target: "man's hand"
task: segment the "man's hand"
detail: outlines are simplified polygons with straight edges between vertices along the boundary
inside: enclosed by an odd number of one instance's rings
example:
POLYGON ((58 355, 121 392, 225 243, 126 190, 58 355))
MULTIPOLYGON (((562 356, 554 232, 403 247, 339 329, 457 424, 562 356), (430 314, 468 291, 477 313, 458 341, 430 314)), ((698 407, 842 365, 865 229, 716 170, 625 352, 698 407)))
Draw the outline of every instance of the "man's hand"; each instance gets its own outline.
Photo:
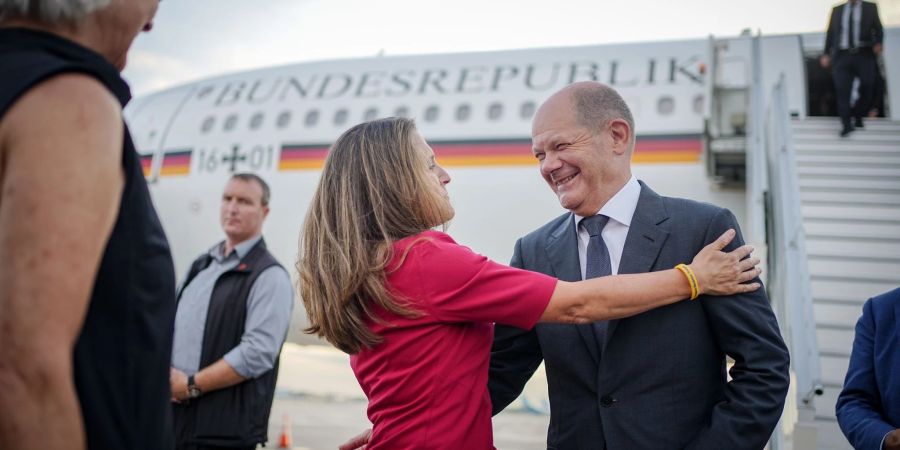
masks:
POLYGON ((819 60, 821 67, 827 69, 829 68, 831 63, 831 59, 829 55, 825 54, 824 54, 820 56, 819 60))
POLYGON ((352 438, 343 444, 339 446, 339 450, 365 450, 370 439, 372 434, 372 428, 366 430, 362 433, 352 438))
POLYGON ((882 45, 881 43, 877 43, 873 45, 873 52, 877 55, 881 54, 882 50, 882 45))
POLYGON ((171 367, 170 370, 170 382, 171 398, 172 402, 177 403, 181 401, 186 400, 189 396, 187 382, 187 375, 178 369, 171 367))
POLYGON ((895 429, 886 435, 884 442, 884 450, 900 450, 900 429, 895 429))

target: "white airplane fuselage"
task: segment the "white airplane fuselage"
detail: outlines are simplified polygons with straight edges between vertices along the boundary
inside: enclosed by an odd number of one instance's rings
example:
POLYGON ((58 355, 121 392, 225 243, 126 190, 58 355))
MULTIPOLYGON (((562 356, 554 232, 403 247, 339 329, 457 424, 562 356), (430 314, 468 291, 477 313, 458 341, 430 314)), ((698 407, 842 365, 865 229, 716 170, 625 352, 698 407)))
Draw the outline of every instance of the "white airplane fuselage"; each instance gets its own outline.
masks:
MULTIPOLYGON (((227 178, 234 172, 254 172, 265 178, 272 188, 271 210, 263 232, 272 253, 293 273, 299 232, 329 144, 343 131, 360 121, 387 116, 411 116, 453 179, 448 188, 456 213, 448 231, 459 243, 500 262, 508 262, 516 239, 565 211, 540 175, 530 145, 531 118, 537 104, 568 83, 584 80, 598 80, 617 88, 632 110, 636 124, 637 142, 632 173, 662 195, 692 198, 728 207, 741 219, 744 214, 744 190, 718 188, 707 176, 703 148, 704 118, 710 107, 710 58, 714 42, 725 42, 729 50, 722 62, 723 75, 737 85, 749 83, 750 37, 740 37, 716 41, 709 39, 452 54, 371 58, 304 63, 239 73, 198 81, 133 100, 125 115, 144 163, 156 207, 168 234, 180 279, 193 258, 224 237, 219 224, 220 195, 227 178)), ((769 86, 783 73, 789 86, 791 111, 806 115, 806 82, 804 72, 804 52, 821 45, 821 34, 764 37, 763 42, 764 77, 769 86)), ((891 36, 898 37, 898 29, 890 29, 891 36)))

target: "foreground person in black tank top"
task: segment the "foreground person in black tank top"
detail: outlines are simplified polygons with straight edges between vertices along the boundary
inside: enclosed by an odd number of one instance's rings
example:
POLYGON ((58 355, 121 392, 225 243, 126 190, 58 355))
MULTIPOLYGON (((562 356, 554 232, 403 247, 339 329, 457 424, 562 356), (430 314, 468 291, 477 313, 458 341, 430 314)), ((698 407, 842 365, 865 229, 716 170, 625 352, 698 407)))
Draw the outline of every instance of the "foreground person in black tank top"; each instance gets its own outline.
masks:
POLYGON ((174 314, 174 272, 168 244, 152 204, 134 147, 120 111, 130 97, 129 88, 119 76, 128 49, 139 31, 149 29, 159 0, 0 0, 0 302, 0 449, 51 449, 156 450, 172 448, 168 375, 174 314))

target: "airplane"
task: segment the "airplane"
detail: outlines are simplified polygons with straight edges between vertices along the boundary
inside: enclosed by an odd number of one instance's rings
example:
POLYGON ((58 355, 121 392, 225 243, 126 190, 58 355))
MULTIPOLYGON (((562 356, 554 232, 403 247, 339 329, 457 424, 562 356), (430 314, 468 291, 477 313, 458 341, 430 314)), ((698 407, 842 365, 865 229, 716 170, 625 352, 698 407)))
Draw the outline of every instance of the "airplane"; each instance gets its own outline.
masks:
MULTIPOLYGON (((389 116, 412 117, 453 179, 448 187, 457 213, 448 231, 460 242, 495 260, 508 261, 514 240, 563 211, 539 175, 530 148, 530 120, 537 106, 554 91, 574 81, 598 80, 619 90, 634 114, 637 138, 633 172, 660 193, 711 202, 730 208, 740 220, 744 217, 742 187, 734 188, 708 172, 709 115, 716 103, 729 102, 728 93, 712 93, 709 67, 714 57, 720 62, 719 82, 742 97, 750 80, 751 35, 735 37, 415 56, 378 57, 303 63, 225 75, 197 81, 134 99, 124 111, 158 210, 169 236, 179 275, 185 271, 189 262, 221 234, 217 216, 220 191, 229 174, 248 171, 260 174, 273 187, 271 210, 264 233, 272 251, 285 266, 295 264, 299 231, 329 145, 343 131, 360 121, 389 116)), ((813 100, 822 94, 810 81, 826 72, 814 63, 824 45, 823 33, 762 36, 763 74, 767 88, 783 73, 793 116, 821 115, 813 100)), ((885 30, 885 80, 900 80, 900 48, 900 28, 885 30)), ((746 108, 745 97, 725 121, 726 134, 745 134, 740 108, 746 108)), ((888 88, 892 116, 900 116, 900 87, 888 88)), ((725 178, 741 181, 739 173, 725 178)))
MULTIPOLYGON (((564 212, 540 174, 530 145, 530 123, 535 110, 546 97, 569 83, 585 80, 603 81, 618 90, 633 111, 637 136, 633 173, 662 195, 689 198, 728 207, 746 229, 748 217, 744 165, 755 41, 759 45, 762 85, 767 94, 780 81, 786 88, 789 113, 796 118, 834 115, 833 98, 829 104, 830 75, 817 64, 824 45, 824 33, 760 35, 744 32, 740 36, 466 53, 376 57, 300 63, 223 75, 178 86, 134 99, 125 112, 158 211, 169 238, 178 273, 183 276, 193 258, 222 237, 218 216, 221 191, 231 173, 255 172, 272 186, 271 211, 263 231, 270 250, 292 273, 296 262, 299 232, 328 149, 340 133, 358 122, 389 116, 411 117, 452 178, 448 188, 456 213, 447 231, 460 243, 497 261, 508 262, 516 239, 564 212)), ((900 121, 900 27, 885 28, 882 75, 887 85, 884 115, 900 121)), ((296 307, 289 340, 301 343, 318 342, 302 333, 306 320, 302 307, 296 307)), ((525 404, 526 409, 545 409, 537 399, 525 404)), ((753 231, 747 233, 748 242, 761 239, 753 231)), ((840 125, 835 117, 835 140, 840 125)))

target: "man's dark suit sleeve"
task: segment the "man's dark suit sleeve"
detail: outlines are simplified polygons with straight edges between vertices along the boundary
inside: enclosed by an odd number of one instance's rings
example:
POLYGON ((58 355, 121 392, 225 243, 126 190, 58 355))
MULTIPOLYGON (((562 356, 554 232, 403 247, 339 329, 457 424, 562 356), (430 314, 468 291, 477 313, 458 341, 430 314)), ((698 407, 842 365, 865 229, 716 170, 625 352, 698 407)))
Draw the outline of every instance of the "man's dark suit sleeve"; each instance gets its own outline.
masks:
POLYGON ((839 8, 835 7, 829 17, 828 26, 825 36, 825 43, 824 50, 823 54, 828 55, 832 55, 833 48, 838 44, 834 41, 838 38, 834 35, 837 33, 837 29, 833 29, 835 22, 836 17, 835 16, 839 8))
MULTIPOLYGON (((537 335, 534 329, 528 331, 509 326, 497 324, 495 328, 495 335, 491 352, 488 386, 492 403, 492 414, 496 415, 518 397, 527 382, 539 366, 542 360, 542 355, 537 335)), ((521 253, 521 238, 516 243, 514 253, 510 265, 517 268, 524 268, 521 253)))
POLYGON ((880 20, 877 4, 872 3, 872 8, 874 16, 873 18, 874 22, 872 31, 873 35, 872 37, 873 41, 873 45, 876 44, 881 44, 883 41, 883 26, 880 20))
POLYGON ((838 422, 844 434, 854 448, 880 449, 885 435, 896 428, 885 421, 881 413, 883 407, 875 376, 874 334, 875 328, 872 300, 865 302, 862 316, 858 321, 848 370, 843 389, 838 398, 836 408, 838 422))
MULTIPOLYGON (((728 384, 721 402, 715 405, 711 413, 709 423, 687 444, 686 449, 759 449, 765 446, 781 415, 789 383, 789 355, 779 331, 778 325, 765 291, 761 288, 755 292, 725 297, 701 298, 711 329, 720 348, 735 361, 730 373, 732 380, 728 384)), ((728 210, 721 209, 711 221, 705 237, 705 243, 711 242, 729 228, 737 229, 737 235, 725 251, 730 251, 744 244, 736 219, 728 210)))

